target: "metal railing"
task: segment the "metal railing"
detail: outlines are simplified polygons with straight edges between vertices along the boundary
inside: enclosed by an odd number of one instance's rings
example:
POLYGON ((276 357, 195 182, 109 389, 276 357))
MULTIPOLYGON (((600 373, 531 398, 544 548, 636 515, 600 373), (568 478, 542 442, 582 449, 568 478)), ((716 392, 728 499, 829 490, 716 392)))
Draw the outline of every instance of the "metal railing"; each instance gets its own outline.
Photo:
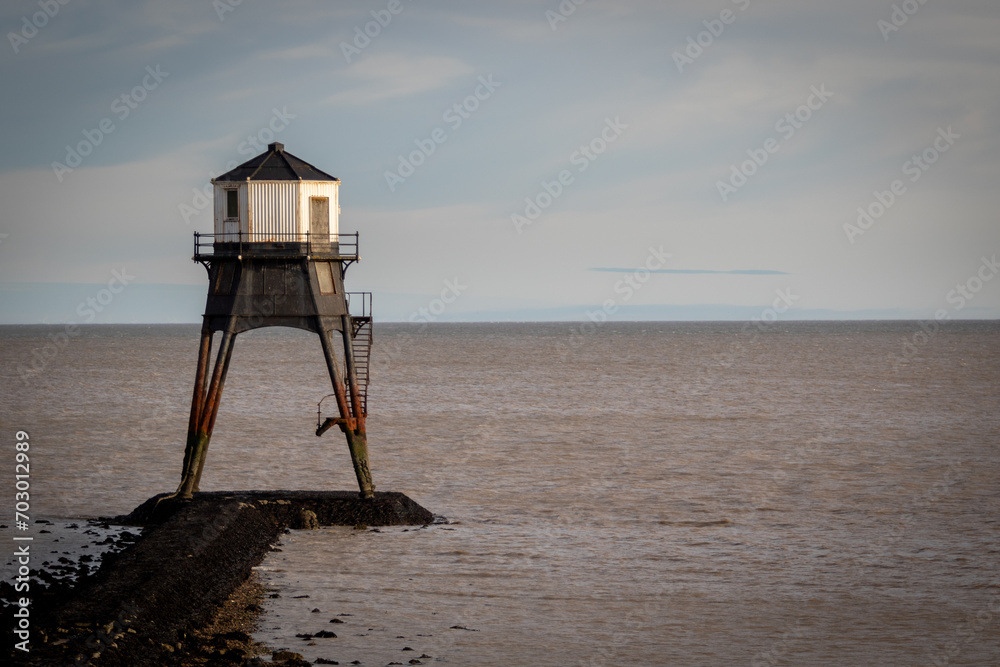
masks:
POLYGON ((359 233, 347 234, 280 233, 254 232, 214 233, 209 234, 194 232, 194 260, 209 258, 222 254, 259 255, 291 254, 296 255, 322 255, 333 254, 333 244, 337 245, 336 259, 358 260, 359 233))
POLYGON ((370 318, 372 314, 372 292, 346 292, 346 297, 348 309, 353 318, 370 318), (354 312, 351 307, 353 303, 360 306, 360 312, 354 312))

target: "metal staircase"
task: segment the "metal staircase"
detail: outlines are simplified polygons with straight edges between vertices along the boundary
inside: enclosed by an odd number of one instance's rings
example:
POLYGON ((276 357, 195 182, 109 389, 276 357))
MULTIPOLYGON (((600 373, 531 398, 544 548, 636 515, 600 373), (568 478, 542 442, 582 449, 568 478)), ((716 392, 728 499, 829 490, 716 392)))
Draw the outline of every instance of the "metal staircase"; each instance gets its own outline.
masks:
POLYGON ((347 294, 349 307, 353 297, 356 305, 360 300, 361 312, 359 316, 352 315, 352 347, 358 382, 361 413, 367 416, 367 395, 370 376, 371 351, 373 339, 373 324, 371 314, 371 308, 372 292, 354 292, 347 294))

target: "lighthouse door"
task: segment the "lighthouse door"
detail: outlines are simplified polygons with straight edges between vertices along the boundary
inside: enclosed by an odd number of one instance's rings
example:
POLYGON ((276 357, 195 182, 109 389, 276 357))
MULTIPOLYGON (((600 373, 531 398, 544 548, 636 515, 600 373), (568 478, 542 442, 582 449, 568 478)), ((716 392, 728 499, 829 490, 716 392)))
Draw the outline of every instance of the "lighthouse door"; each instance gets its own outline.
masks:
POLYGON ((311 238, 314 243, 329 243, 329 198, 325 197, 310 197, 310 224, 311 238))
POLYGON ((225 202, 225 214, 223 226, 224 238, 224 242, 234 242, 239 239, 241 230, 240 226, 239 203, 239 191, 236 189, 224 189, 226 197, 225 202))

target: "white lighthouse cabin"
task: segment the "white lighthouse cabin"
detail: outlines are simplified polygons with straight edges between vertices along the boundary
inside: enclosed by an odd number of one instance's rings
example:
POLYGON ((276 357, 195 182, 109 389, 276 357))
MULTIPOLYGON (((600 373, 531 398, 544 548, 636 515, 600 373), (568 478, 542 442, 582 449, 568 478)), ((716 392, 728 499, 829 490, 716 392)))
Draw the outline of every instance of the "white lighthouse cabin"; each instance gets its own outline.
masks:
POLYGON ((247 243, 283 244, 288 243, 304 243, 312 246, 338 243, 339 223, 339 179, 284 151, 284 145, 276 142, 268 145, 268 151, 213 179, 214 191, 214 240, 216 244, 239 244, 245 248, 247 243))

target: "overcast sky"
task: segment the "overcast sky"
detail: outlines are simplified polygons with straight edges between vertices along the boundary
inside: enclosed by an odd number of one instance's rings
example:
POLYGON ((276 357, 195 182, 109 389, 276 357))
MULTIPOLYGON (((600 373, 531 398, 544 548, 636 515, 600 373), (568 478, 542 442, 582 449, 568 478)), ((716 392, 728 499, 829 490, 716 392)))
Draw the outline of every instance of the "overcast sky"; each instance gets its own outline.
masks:
POLYGON ((210 212, 196 194, 212 177, 257 154, 268 139, 341 179, 341 231, 360 231, 362 262, 347 273, 348 289, 375 291, 377 317, 406 320, 457 284, 460 294, 439 318, 560 316, 579 319, 603 303, 625 318, 633 307, 765 307, 790 294, 793 308, 782 316, 822 311, 847 318, 889 312, 908 317, 1000 317, 1000 283, 992 258, 1000 252, 1000 5, 994 0, 944 2, 733 0, 686 2, 593 0, 480 2, 416 0, 347 2, 8 0, 0 8, 3 91, 0 171, 0 297, 4 322, 80 320, 75 304, 124 271, 133 298, 109 304, 98 321, 156 320, 155 293, 163 300, 164 320, 199 321, 207 281, 204 269, 191 261, 193 231, 212 231, 210 212))

